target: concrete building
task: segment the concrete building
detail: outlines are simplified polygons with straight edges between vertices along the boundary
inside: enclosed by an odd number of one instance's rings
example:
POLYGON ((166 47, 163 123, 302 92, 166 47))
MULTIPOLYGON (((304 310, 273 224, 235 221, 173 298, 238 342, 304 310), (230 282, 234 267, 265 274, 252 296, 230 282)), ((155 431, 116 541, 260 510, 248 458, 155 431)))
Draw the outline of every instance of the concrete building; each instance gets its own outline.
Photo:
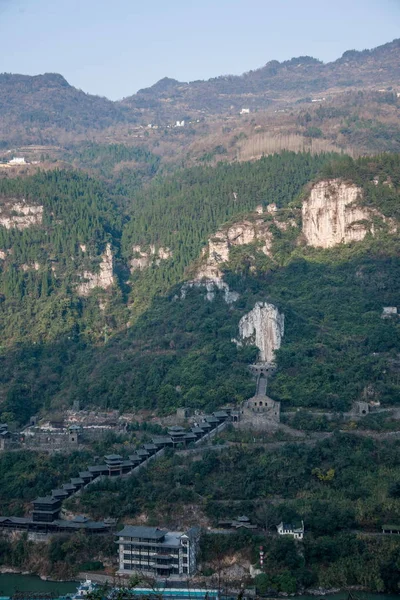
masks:
POLYGON ((117 543, 119 548, 119 573, 124 574, 140 573, 152 576, 167 578, 172 576, 176 578, 192 576, 196 572, 197 564, 197 555, 199 532, 198 528, 192 528, 186 532, 174 532, 153 527, 135 526, 125 526, 123 530, 118 533, 117 543))

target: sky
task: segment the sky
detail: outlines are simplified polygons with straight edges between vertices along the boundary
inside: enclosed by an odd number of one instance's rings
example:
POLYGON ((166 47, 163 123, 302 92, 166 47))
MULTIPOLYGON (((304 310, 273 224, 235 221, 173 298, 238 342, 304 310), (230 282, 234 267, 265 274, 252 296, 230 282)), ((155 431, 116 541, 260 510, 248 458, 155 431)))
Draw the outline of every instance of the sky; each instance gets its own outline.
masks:
POLYGON ((345 50, 372 48, 400 37, 400 0, 0 0, 0 72, 34 75, 47 72, 61 73, 71 85, 90 93, 117 99, 128 96, 166 76, 185 81, 208 78, 226 74, 239 74, 262 66, 270 60, 286 60, 296 56, 309 55, 327 62, 339 58, 345 50))

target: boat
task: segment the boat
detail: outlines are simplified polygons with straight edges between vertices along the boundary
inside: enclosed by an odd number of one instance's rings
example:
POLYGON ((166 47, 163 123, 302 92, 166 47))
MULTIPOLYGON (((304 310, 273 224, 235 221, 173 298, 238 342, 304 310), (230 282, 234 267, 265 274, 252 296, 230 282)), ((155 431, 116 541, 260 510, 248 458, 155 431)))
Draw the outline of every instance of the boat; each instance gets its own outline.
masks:
POLYGON ((80 600, 85 597, 92 593, 98 588, 98 584, 97 584, 89 579, 86 579, 85 581, 81 583, 77 589, 76 593, 71 596, 72 600, 80 600))

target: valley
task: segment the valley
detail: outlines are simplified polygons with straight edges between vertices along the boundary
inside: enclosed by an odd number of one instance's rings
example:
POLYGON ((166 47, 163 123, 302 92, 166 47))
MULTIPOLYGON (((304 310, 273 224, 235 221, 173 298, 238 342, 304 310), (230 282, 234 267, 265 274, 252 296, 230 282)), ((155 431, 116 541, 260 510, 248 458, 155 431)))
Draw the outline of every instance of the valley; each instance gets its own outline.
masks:
POLYGON ((187 579, 197 586, 256 589, 255 595, 284 595, 342 589, 397 593, 400 583, 400 420, 400 268, 399 39, 372 50, 348 53, 327 65, 310 57, 274 62, 244 74, 186 83, 167 78, 117 103, 74 89, 60 74, 0 76, 0 566, 59 579, 74 579, 82 572, 129 581, 138 553, 148 576, 187 579), (145 561, 134 543, 159 544, 157 562, 145 561), (169 561, 163 545, 173 538, 175 546, 169 561))

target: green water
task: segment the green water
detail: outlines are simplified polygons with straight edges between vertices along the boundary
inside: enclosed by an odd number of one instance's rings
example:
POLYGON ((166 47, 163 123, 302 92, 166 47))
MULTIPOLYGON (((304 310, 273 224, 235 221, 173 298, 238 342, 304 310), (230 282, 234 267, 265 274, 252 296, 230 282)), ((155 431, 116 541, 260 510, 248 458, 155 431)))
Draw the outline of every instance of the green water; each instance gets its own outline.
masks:
POLYGON ((17 591, 44 592, 51 593, 51 592, 60 596, 74 593, 79 584, 76 582, 65 582, 43 581, 38 577, 29 575, 11 574, 0 574, 0 596, 10 596, 17 591))
MULTIPOLYGON (((18 591, 41 592, 53 593, 59 596, 75 593, 79 582, 61 582, 45 581, 36 576, 15 574, 0 574, 0 596, 10 596, 18 591)), ((376 594, 360 592, 355 592, 355 596, 360 600, 399 600, 399 596, 395 595, 380 594, 376 594)), ((323 596, 298 596, 293 600, 320 600, 321 597, 325 600, 347 600, 348 594, 345 592, 323 596)))

